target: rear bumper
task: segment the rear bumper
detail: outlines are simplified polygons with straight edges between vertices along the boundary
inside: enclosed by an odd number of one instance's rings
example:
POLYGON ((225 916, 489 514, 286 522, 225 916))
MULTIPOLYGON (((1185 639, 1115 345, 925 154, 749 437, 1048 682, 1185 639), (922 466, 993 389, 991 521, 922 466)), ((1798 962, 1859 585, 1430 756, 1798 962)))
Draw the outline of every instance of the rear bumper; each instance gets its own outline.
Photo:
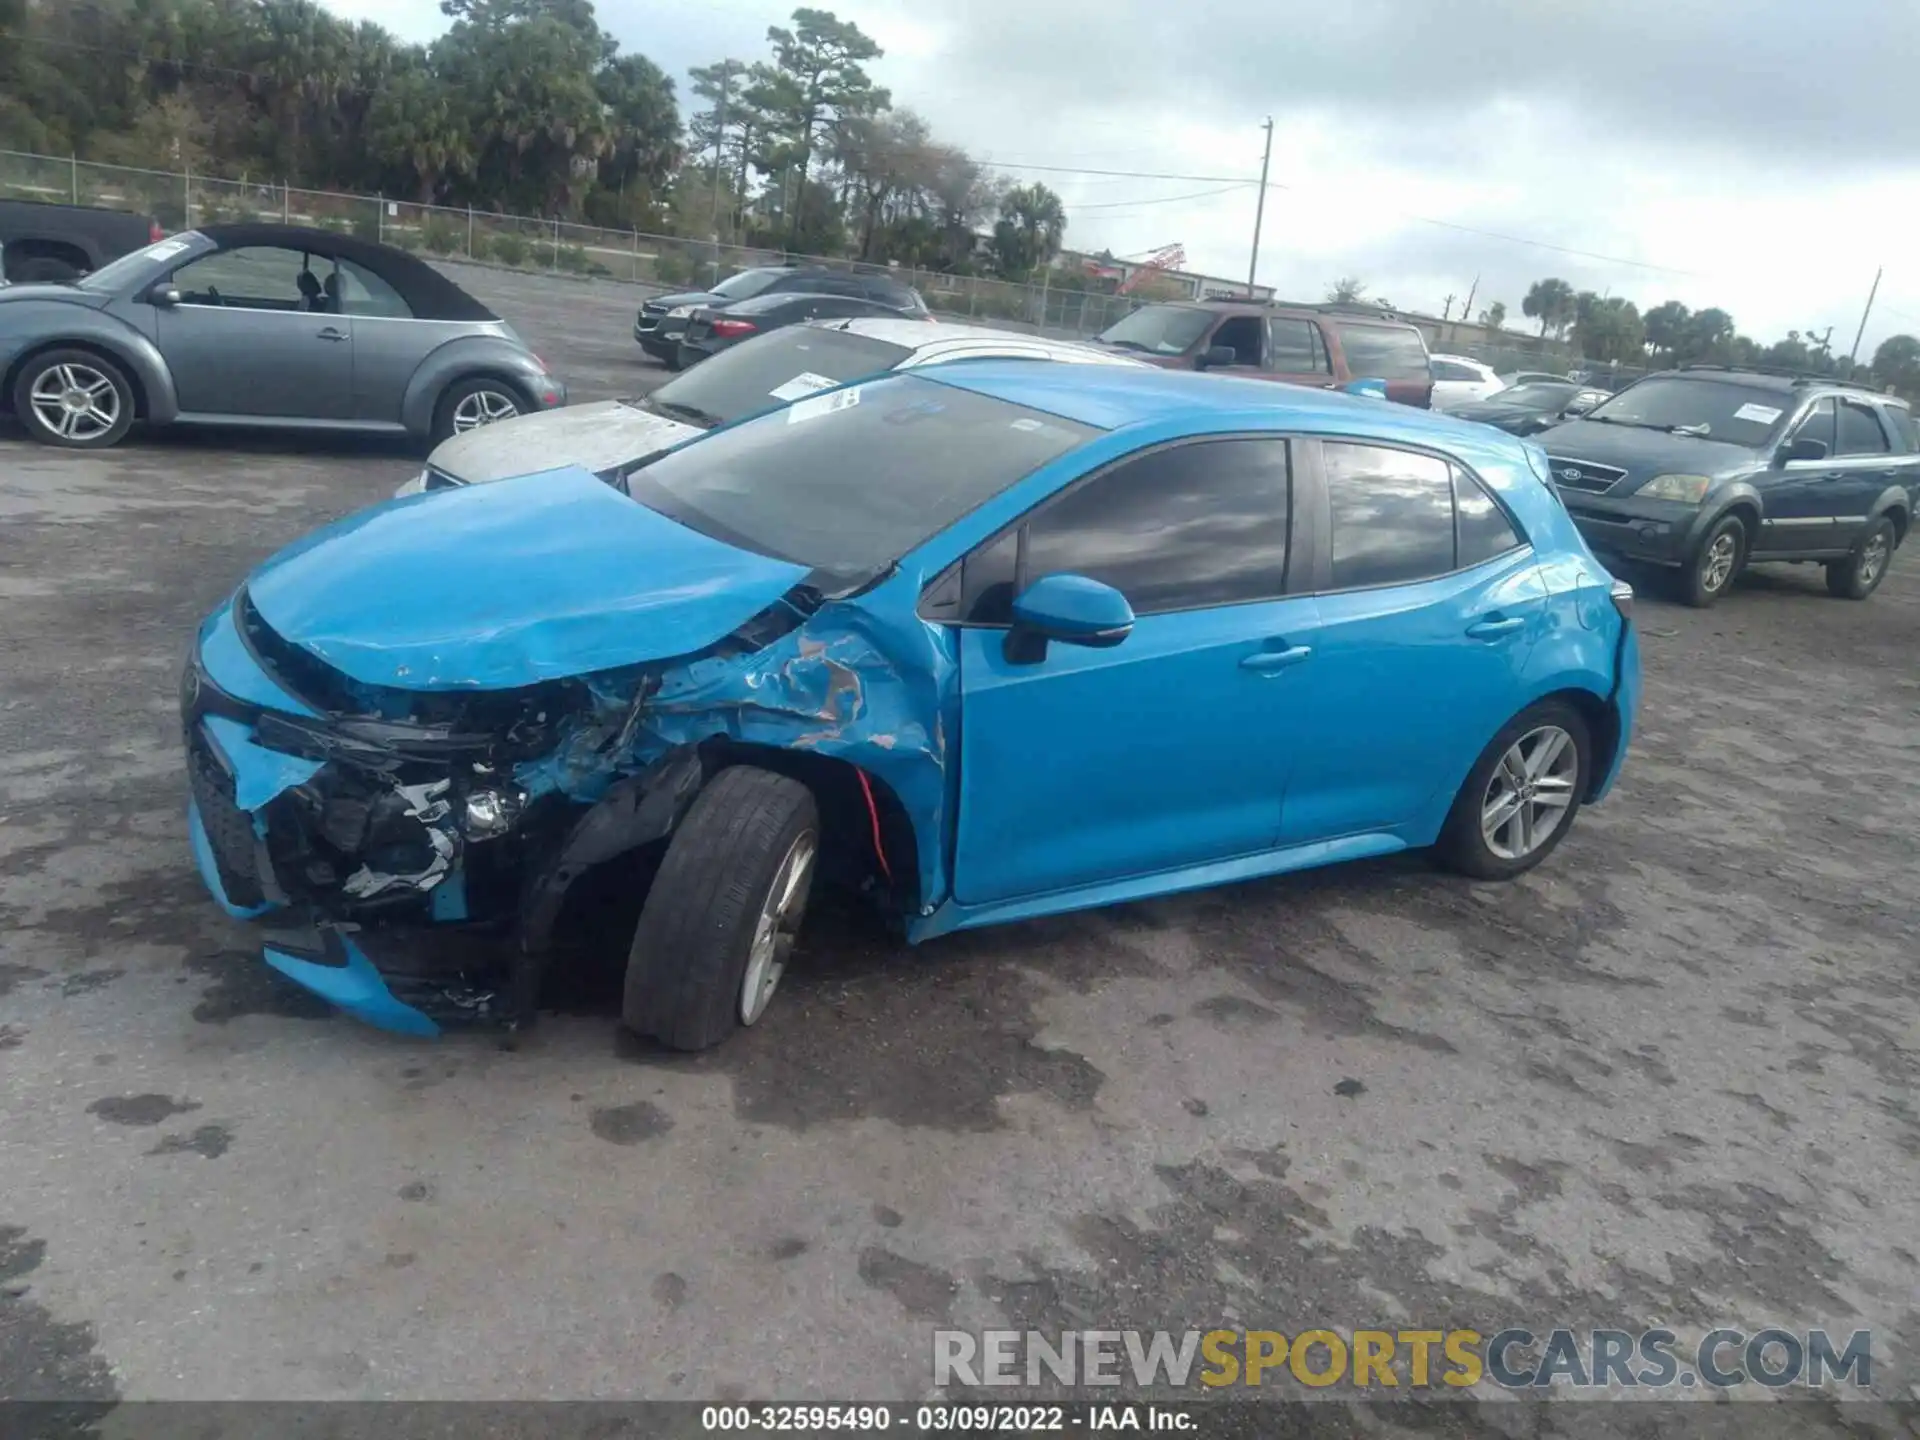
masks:
POLYGON ((1626 497, 1618 499, 1561 488, 1558 493, 1584 539, 1595 551, 1643 562, 1671 565, 1681 564, 1691 553, 1708 510, 1673 502, 1626 497))
POLYGON ((1618 734, 1609 765, 1589 792, 1589 804, 1606 799, 1617 781, 1633 736, 1642 686, 1641 661, 1636 626, 1629 620, 1624 628, 1619 655, 1615 689, 1612 701, 1615 711, 1618 734))

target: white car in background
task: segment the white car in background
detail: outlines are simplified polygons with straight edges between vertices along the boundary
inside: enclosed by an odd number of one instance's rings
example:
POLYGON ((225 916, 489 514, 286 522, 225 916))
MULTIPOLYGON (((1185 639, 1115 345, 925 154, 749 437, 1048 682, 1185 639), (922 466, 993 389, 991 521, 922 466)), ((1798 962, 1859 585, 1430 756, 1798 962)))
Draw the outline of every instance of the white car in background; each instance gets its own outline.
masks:
POLYGON ((850 381, 886 371, 981 358, 1016 358, 1139 367, 1147 362, 1085 344, 996 329, 922 320, 872 317, 815 322, 781 328, 718 353, 644 397, 580 404, 494 423, 448 439, 433 451, 424 470, 396 493, 403 496, 577 465, 608 478, 712 428, 850 381))
POLYGON ((1455 406, 1487 398, 1505 387, 1505 383, 1489 366, 1468 357, 1435 353, 1430 358, 1433 387, 1431 408, 1437 411, 1447 411, 1455 406))

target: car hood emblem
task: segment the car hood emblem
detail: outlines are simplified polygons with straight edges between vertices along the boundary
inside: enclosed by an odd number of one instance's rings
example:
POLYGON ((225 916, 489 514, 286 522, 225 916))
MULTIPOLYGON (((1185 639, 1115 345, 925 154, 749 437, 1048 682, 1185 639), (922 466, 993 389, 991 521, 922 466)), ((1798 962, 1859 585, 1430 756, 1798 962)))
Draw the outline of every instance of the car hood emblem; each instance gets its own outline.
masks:
POLYGON ((1557 469, 1555 473, 1558 477, 1568 480, 1577 480, 1581 478, 1583 472, 1576 467, 1568 466, 1557 469))

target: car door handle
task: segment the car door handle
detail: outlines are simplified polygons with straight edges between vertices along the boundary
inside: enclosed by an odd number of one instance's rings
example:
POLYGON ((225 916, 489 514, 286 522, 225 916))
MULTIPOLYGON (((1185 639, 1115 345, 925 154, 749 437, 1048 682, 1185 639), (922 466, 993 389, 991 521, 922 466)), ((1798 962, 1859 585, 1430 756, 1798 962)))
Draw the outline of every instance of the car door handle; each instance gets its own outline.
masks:
POLYGON ((1487 639, 1497 638, 1511 634, 1523 628, 1526 623, 1524 619, 1515 617, 1485 619, 1469 626, 1465 632, 1470 638, 1487 639))
POLYGON ((1294 646, 1286 649, 1261 651, 1244 657, 1240 663, 1241 667, 1261 673, 1274 673, 1306 661, 1313 654, 1310 646, 1294 646))
POLYGON ((348 334, 334 327, 329 326, 319 331, 316 338, 329 342, 341 342, 349 339, 348 334))

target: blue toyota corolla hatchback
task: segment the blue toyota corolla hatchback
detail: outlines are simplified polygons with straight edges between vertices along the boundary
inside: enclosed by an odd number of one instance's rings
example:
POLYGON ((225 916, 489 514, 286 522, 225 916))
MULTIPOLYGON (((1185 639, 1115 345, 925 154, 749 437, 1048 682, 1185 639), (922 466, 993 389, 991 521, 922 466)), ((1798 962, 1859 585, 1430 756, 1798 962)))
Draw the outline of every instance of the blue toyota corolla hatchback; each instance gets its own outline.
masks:
POLYGON ((233 915, 286 914, 264 953, 280 971, 370 1022, 426 1034, 450 1017, 527 1019, 565 902, 595 871, 648 887, 626 969, 624 1021, 676 1048, 707 1047, 762 1016, 785 968, 816 877, 861 891, 916 941, 957 930, 1425 846, 1469 877, 1507 879, 1542 861, 1620 770, 1640 686, 1631 592, 1596 563, 1550 488, 1538 448, 1493 430, 1375 401, 1200 374, 986 360, 846 385, 714 432, 610 478, 565 470, 380 505, 323 529, 264 564, 203 626, 182 683, 194 853, 208 886, 233 915), (484 926, 513 936, 511 947, 419 945, 424 928, 484 926))

